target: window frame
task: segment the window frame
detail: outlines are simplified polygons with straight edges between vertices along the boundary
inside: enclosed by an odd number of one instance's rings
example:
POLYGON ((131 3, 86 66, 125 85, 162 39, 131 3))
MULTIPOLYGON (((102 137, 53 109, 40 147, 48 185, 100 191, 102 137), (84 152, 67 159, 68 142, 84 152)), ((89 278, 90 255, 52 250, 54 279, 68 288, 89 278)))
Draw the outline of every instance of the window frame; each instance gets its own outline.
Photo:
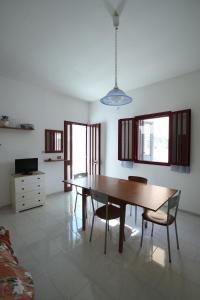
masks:
POLYGON ((191 146, 191 109, 184 109, 180 110, 172 111, 167 111, 142 115, 137 116, 130 118, 123 118, 118 120, 118 161, 133 161, 134 163, 149 164, 153 165, 170 166, 181 166, 188 167, 190 166, 191 146), (167 115, 169 118, 169 126, 168 157, 168 163, 162 162, 147 161, 138 159, 138 121, 153 118, 166 117, 167 115), (122 156, 123 142, 122 135, 122 123, 127 120, 132 120, 132 154, 129 160, 122 156), (179 126, 179 134, 177 130, 177 125, 173 125, 178 122, 181 122, 179 126), (180 120, 176 119, 179 115, 180 120), (186 144, 186 147, 182 146, 186 144))
POLYGON ((61 130, 49 129, 45 129, 45 153, 63 153, 63 131, 61 130), (60 149, 58 150, 57 151, 54 143, 55 143, 56 134, 61 134, 60 149), (48 143, 48 139, 50 139, 50 143, 48 143))
POLYGON ((135 117, 134 120, 134 134, 135 138, 134 149, 134 162, 137 163, 148 164, 155 165, 170 166, 171 164, 171 111, 164 111, 166 112, 162 112, 150 114, 140 115, 135 117), (169 117, 169 130, 168 149, 168 162, 163 162, 149 161, 138 159, 138 141, 139 125, 139 121, 149 119, 160 118, 163 117, 169 117))

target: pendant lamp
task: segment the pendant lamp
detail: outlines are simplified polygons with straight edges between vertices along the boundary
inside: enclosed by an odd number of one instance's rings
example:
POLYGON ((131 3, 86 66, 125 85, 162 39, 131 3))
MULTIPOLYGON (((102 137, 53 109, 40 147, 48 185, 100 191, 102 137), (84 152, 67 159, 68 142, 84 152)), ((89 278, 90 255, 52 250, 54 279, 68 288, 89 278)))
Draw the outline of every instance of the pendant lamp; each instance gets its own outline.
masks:
POLYGON ((116 11, 113 17, 113 24, 115 32, 115 85, 113 89, 107 93, 104 97, 100 99, 100 102, 106 105, 113 106, 120 106, 128 104, 131 102, 132 102, 132 98, 125 93, 125 92, 118 88, 117 81, 117 34, 119 26, 119 16, 117 12, 116 11))

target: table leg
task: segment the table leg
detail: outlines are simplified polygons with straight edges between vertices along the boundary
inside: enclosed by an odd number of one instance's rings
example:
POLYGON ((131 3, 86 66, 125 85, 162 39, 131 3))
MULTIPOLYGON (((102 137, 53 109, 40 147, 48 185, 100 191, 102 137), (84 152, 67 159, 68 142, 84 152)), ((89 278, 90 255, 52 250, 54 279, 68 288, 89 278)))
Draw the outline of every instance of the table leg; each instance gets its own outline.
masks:
POLYGON ((125 204, 121 204, 121 208, 120 223, 119 241, 119 252, 121 253, 123 252, 123 248, 124 234, 125 217, 126 210, 126 206, 125 204))
POLYGON ((87 210, 86 206, 86 202, 87 198, 85 189, 83 187, 82 192, 82 230, 85 231, 86 227, 86 208, 87 210))

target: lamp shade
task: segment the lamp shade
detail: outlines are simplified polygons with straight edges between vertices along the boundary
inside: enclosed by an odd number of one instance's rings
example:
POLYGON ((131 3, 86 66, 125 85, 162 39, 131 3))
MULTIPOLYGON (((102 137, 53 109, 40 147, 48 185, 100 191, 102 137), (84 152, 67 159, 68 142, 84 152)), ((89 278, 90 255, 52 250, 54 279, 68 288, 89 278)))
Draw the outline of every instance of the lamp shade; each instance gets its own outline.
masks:
POLYGON ((131 102, 132 102, 132 98, 129 96, 124 93, 126 92, 124 92, 117 87, 115 87, 110 91, 108 92, 106 96, 100 99, 100 102, 106 105, 113 106, 120 106, 128 104, 131 102))

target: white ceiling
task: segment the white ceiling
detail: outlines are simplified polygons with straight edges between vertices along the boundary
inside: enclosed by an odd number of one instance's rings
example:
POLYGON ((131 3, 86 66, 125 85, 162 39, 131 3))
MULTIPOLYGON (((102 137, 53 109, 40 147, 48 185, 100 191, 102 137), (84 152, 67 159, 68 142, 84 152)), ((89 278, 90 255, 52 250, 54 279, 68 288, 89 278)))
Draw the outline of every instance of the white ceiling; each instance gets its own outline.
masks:
POLYGON ((195 70, 200 69, 200 0, 69 0, 0 0, 0 75, 35 84, 54 90, 63 94, 91 101, 96 100, 104 96, 114 86, 114 33, 112 25, 112 12, 117 8, 120 14, 120 24, 118 37, 119 43, 118 51, 119 87, 126 91, 195 70))

